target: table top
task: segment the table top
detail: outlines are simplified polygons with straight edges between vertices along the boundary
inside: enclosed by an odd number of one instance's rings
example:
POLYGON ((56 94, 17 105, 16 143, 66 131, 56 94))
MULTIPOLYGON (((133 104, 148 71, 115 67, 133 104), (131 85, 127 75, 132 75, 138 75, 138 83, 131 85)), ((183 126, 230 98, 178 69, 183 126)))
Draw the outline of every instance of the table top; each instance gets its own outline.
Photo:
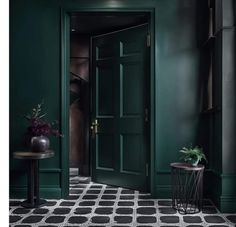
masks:
POLYGON ((18 151, 13 153, 13 157, 17 159, 23 159, 25 160, 30 159, 28 160, 33 159, 43 159, 50 158, 54 156, 54 151, 52 150, 47 150, 44 152, 39 152, 23 151, 18 151))
POLYGON ((171 167, 185 170, 190 171, 197 171, 202 170, 206 167, 203 166, 205 165, 199 164, 196 166, 192 166, 191 164, 187 163, 171 163, 170 165, 171 167))

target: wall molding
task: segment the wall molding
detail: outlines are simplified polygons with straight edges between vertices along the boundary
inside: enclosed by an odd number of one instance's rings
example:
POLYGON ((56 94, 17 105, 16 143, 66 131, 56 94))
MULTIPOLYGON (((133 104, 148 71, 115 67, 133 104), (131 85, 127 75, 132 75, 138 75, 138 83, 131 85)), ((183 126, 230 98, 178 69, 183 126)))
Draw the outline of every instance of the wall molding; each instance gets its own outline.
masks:
MULTIPOLYGON (((61 188, 55 186, 51 187, 50 185, 50 188, 46 187, 40 187, 39 192, 40 190, 40 197, 48 199, 60 199, 61 197, 62 192, 61 188)), ((10 194, 10 198, 13 199, 19 199, 26 198, 27 196, 27 187, 21 187, 11 186, 10 194)))
POLYGON ((171 170, 168 170, 164 169, 162 170, 158 170, 157 169, 156 174, 171 174, 171 170))
MULTIPOLYGON (((58 168, 39 168, 39 172, 42 173, 61 173, 62 171, 62 169, 58 168)), ((17 170, 13 169, 9 171, 12 173, 16 172, 19 173, 27 173, 27 169, 21 170, 23 169, 17 170)))
POLYGON ((207 176, 209 181, 212 181, 211 187, 208 188, 208 192, 211 197, 211 198, 220 210, 222 212, 236 212, 236 174, 227 174, 221 173, 210 168, 208 173, 211 176, 207 176))
POLYGON ((160 199, 171 199, 171 185, 158 185, 160 186, 156 186, 155 194, 154 197, 160 199))
POLYGON ((236 212, 236 195, 234 196, 221 196, 220 199, 220 211, 223 212, 227 213, 227 212, 229 213, 236 212))
POLYGON ((62 171, 62 169, 58 168, 49 168, 45 169, 47 168, 43 168, 38 170, 40 171, 38 172, 43 173, 61 173, 62 171))

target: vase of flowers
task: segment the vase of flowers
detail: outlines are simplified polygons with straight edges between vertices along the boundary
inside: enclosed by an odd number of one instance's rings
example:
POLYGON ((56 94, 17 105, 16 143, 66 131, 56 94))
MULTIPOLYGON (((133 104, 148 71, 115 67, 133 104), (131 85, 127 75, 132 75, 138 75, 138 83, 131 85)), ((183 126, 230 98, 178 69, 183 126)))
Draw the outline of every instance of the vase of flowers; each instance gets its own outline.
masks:
POLYGON ((54 128, 57 123, 58 122, 52 122, 50 123, 45 120, 46 113, 42 113, 42 109, 43 103, 39 104, 36 105, 35 109, 34 107, 30 113, 24 116, 30 124, 27 128, 27 135, 29 139, 30 137, 30 147, 31 151, 36 152, 43 152, 49 149, 50 145, 50 142, 48 136, 54 136, 58 137, 62 136, 58 129, 54 128))
POLYGON ((35 136, 31 138, 31 143, 30 141, 31 146, 30 146, 32 151, 39 152, 43 152, 49 149, 50 145, 50 142, 48 137, 41 135, 39 136, 35 136))

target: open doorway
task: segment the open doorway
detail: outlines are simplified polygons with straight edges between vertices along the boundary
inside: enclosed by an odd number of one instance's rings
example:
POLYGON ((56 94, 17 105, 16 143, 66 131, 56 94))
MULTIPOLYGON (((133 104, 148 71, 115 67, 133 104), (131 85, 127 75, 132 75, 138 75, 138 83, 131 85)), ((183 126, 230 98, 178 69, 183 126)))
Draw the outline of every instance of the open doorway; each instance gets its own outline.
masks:
POLYGON ((149 98, 147 94, 149 79, 149 69, 150 67, 148 53, 149 13, 137 12, 133 13, 127 12, 118 13, 112 12, 102 12, 90 13, 86 13, 70 13, 70 20, 70 140, 70 151, 69 156, 70 164, 69 166, 73 173, 83 177, 90 178, 99 183, 103 183, 147 191, 149 190, 149 146, 148 142, 149 120, 149 98), (125 101, 121 101, 121 97, 126 97, 125 101), (124 130, 124 132, 117 132, 118 127, 120 131, 124 130), (123 129, 120 129, 122 124, 124 124, 123 129), (116 73, 122 69, 119 75, 116 73), (119 81, 114 78, 120 77, 119 81), (131 125, 130 129, 125 126, 131 125), (122 91, 122 95, 118 92, 122 91))

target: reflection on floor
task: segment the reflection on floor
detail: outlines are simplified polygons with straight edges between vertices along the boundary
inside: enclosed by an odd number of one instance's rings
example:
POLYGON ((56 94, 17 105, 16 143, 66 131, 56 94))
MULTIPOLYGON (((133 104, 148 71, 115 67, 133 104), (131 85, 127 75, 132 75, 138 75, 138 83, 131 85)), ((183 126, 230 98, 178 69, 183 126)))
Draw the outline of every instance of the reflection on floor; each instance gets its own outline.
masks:
POLYGON ((192 226, 216 226, 220 227, 229 226, 235 226, 236 222, 236 214, 223 214, 218 211, 209 200, 204 200, 205 205, 202 212, 194 215, 181 215, 171 208, 171 200, 160 200, 152 199, 150 195, 127 189, 114 187, 90 182, 88 178, 81 178, 77 176, 71 176, 70 181, 70 194, 67 199, 59 200, 49 200, 45 207, 34 209, 30 209, 22 208, 19 204, 20 200, 10 200, 10 226, 18 227, 45 226, 57 227, 62 226, 66 227, 73 226, 88 226, 92 227, 99 226, 103 226, 107 227, 112 226, 127 226, 125 227, 134 226, 147 226, 151 227, 162 226, 181 226, 179 227, 192 226))

